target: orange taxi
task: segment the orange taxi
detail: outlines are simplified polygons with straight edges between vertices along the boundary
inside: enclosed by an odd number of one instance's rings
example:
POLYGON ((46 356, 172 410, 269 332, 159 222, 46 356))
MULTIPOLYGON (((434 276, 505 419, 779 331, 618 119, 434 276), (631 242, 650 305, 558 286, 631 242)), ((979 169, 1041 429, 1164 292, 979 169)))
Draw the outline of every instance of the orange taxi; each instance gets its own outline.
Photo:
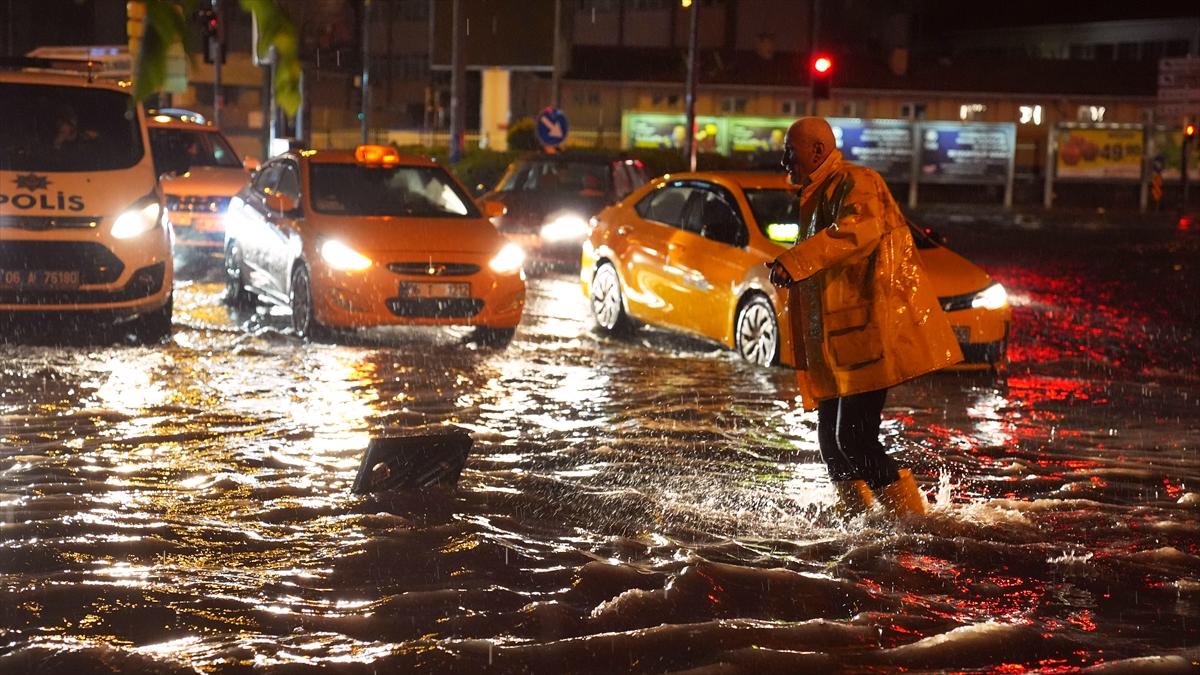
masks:
POLYGON ((354 328, 390 325, 473 325, 479 341, 501 345, 511 338, 523 312, 525 297, 524 252, 497 232, 487 217, 501 214, 498 206, 483 214, 462 186, 443 167, 427 159, 399 156, 392 147, 365 145, 352 150, 296 150, 266 161, 251 182, 234 197, 225 218, 225 261, 228 302, 246 307, 259 300, 291 307, 293 329, 303 338, 321 337, 331 328, 354 328))
MULTIPOLYGON (((794 243, 799 231, 796 192, 783 173, 702 172, 660 176, 592 219, 591 233, 582 246, 581 283, 599 327, 611 333, 628 329, 640 322, 679 330, 717 341, 754 363, 792 365, 786 294, 770 284, 766 265, 794 243)), ((1006 361, 1006 345, 1011 315, 1005 290, 983 270, 913 226, 914 239, 935 290, 962 347, 966 368, 1002 368, 1006 361)))
POLYGON ((231 199, 250 179, 250 172, 258 167, 258 160, 252 157, 240 159, 223 134, 197 114, 177 109, 166 109, 152 112, 148 119, 150 141, 156 172, 161 177, 161 185, 166 198, 167 214, 175 233, 177 252, 220 251, 224 239, 223 226, 224 214, 231 199))

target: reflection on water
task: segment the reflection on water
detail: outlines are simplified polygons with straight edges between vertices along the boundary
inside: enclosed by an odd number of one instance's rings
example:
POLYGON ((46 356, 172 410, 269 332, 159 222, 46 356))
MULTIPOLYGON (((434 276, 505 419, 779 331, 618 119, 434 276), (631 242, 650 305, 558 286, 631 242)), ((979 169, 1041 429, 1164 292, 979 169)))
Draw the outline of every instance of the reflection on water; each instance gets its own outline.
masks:
MULTIPOLYGON (((1103 308, 1090 306, 1080 286, 1042 279, 1035 264, 1018 261, 992 269, 1026 303, 1017 308, 1017 355, 1010 378, 942 375, 900 387, 890 396, 883 433, 918 473, 936 505, 929 519, 892 526, 872 516, 846 524, 827 512, 833 494, 818 458, 814 415, 800 410, 790 372, 749 367, 711 345, 648 328, 623 341, 597 336, 573 278, 558 274, 532 280, 528 319, 507 351, 483 349, 464 341, 464 331, 388 330, 334 344, 303 345, 286 334, 287 318, 260 314, 231 321, 212 278, 180 285, 175 339, 165 348, 0 344, 0 523, 4 592, 0 671, 296 668, 524 672, 657 672, 726 663, 727 671, 917 671, 1064 672, 1113 660, 1152 657, 1167 671, 1188 672, 1200 656, 1200 475, 1196 369, 1158 377, 1164 359, 1197 342, 1175 314, 1148 301, 1125 308, 1098 280, 1103 308), (436 429, 446 424, 470 429, 477 443, 458 490, 357 496, 348 491, 370 436, 436 429), (1071 345, 1082 335, 1097 336, 1082 358, 1071 345)), ((1190 248, 1150 250, 1168 264, 1190 248)))

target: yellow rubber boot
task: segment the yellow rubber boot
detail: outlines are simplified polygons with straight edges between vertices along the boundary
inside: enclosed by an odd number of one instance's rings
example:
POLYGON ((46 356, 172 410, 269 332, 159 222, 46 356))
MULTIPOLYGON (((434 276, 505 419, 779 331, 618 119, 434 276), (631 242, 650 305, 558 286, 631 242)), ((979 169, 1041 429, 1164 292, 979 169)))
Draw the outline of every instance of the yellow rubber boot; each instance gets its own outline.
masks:
POLYGON ((849 517, 857 516, 867 512, 875 504, 875 498, 869 486, 862 480, 851 480, 849 481, 834 481, 833 484, 838 500, 834 510, 839 515, 849 517))
POLYGON ((898 480, 884 487, 878 494, 879 501, 890 514, 897 517, 910 514, 921 515, 926 514, 929 509, 926 498, 917 485, 910 469, 899 469, 899 476, 898 480))

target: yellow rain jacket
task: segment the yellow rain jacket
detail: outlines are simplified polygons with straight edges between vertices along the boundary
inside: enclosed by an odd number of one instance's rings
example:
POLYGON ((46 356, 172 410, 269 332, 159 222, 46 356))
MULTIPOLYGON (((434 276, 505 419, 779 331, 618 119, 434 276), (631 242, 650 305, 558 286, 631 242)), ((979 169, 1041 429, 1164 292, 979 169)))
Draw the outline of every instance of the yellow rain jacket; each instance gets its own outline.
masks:
POLYGON ((889 387, 962 360, 958 343, 930 285, 905 219, 879 173, 844 161, 840 151, 834 150, 804 185, 800 197, 800 233, 796 245, 777 259, 798 283, 790 289, 789 310, 798 379, 805 408, 814 409, 818 401, 889 387))

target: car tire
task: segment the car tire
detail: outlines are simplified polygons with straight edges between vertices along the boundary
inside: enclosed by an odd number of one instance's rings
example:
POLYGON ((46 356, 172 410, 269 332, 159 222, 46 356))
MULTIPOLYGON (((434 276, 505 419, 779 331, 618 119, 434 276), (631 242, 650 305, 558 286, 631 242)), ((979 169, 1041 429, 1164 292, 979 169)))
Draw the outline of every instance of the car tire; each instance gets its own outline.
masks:
POLYGON ((292 273, 290 297, 290 304, 292 312, 292 326, 297 336, 305 340, 320 340, 328 337, 328 330, 316 319, 312 291, 311 277, 307 266, 302 263, 295 267, 292 273))
POLYGON ((735 333, 736 350, 741 357, 749 362, 764 366, 770 366, 778 364, 780 347, 778 318, 768 298, 756 293, 744 302, 737 313, 734 329, 735 333))
POLYGON ((515 328, 496 328, 481 326, 474 329, 473 336, 474 341, 483 346, 501 348, 506 347, 511 341, 515 334, 515 328))
POLYGON ((242 269, 241 249, 234 241, 226 248, 225 261, 226 289, 224 301, 229 305, 237 309, 249 309, 257 303, 257 297, 247 289, 242 269))
POLYGON ((605 262, 597 267, 591 282, 589 294, 590 305, 597 324, 604 332, 611 334, 625 334, 631 331, 634 325, 625 310, 619 276, 613 264, 605 262))
POLYGON ((172 333, 173 303, 173 294, 169 294, 166 302, 161 308, 137 317, 134 326, 134 334, 138 342, 144 345, 151 345, 160 344, 170 337, 172 333))

